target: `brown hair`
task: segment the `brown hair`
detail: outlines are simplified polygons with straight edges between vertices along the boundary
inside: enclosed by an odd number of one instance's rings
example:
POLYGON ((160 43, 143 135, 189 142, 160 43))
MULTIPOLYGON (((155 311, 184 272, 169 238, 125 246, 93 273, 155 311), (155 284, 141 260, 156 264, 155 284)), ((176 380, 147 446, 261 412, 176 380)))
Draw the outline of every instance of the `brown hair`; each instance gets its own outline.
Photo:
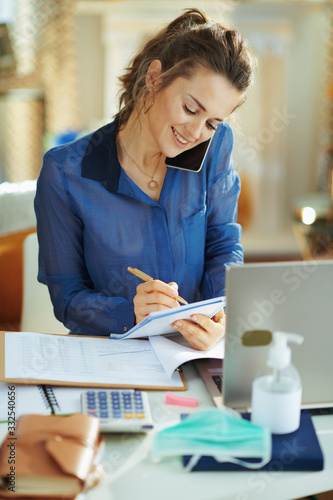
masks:
POLYGON ((241 34, 234 30, 225 28, 221 24, 210 21, 206 15, 198 9, 186 9, 184 14, 179 16, 145 44, 141 50, 133 59, 123 75, 119 79, 122 85, 122 90, 119 103, 119 111, 114 118, 119 119, 119 126, 124 125, 140 100, 147 93, 146 82, 146 75, 152 61, 158 59, 162 65, 161 83, 158 88, 157 92, 171 84, 178 77, 189 78, 199 63, 226 77, 241 93, 245 94, 253 82, 255 59, 241 34))

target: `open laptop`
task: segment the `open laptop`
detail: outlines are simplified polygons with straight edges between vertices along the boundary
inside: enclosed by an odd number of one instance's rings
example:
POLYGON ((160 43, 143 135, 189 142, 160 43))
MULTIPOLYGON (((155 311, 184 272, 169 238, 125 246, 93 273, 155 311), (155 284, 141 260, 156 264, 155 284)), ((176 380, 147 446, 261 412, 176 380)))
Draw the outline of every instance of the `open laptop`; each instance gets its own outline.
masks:
POLYGON ((216 360, 201 360, 197 367, 216 405, 224 404, 240 411, 249 411, 251 406, 251 397, 252 383, 259 369, 264 366, 267 360, 269 346, 260 346, 250 347, 242 345, 241 338, 246 331, 259 330, 282 331, 304 335, 303 345, 290 344, 292 351, 292 362, 300 374, 303 388, 302 408, 333 408, 333 261, 304 261, 251 264, 240 266, 228 266, 226 277, 226 327, 225 356, 223 362, 216 360), (222 394, 218 388, 218 376, 222 371, 223 365, 222 394))

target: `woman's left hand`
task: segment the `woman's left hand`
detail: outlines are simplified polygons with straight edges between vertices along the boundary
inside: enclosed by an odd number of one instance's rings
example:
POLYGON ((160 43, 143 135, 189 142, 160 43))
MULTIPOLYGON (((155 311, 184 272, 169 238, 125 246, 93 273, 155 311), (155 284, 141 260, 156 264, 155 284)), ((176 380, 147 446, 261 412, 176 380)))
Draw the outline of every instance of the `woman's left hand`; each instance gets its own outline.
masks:
POLYGON ((193 322, 186 320, 178 320, 174 323, 172 325, 187 341, 194 349, 201 350, 205 350, 212 346, 225 335, 225 315, 222 308, 211 319, 204 315, 198 314, 191 316, 193 322))

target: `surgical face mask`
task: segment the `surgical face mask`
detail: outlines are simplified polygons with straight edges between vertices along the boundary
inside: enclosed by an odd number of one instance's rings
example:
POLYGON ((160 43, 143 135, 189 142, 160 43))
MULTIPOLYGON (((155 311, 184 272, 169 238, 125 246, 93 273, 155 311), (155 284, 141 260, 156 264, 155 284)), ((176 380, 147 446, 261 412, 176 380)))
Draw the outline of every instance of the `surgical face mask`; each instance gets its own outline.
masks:
POLYGON ((219 462, 230 462, 254 469, 262 467, 270 461, 272 450, 272 438, 269 429, 254 424, 242 418, 240 414, 223 406, 220 410, 215 408, 199 411, 187 417, 178 424, 160 431, 155 435, 151 452, 152 458, 156 460, 168 456, 191 455, 192 457, 185 468, 191 470, 202 456, 212 456, 219 462), (246 462, 245 458, 256 458, 261 460, 254 463, 246 462))

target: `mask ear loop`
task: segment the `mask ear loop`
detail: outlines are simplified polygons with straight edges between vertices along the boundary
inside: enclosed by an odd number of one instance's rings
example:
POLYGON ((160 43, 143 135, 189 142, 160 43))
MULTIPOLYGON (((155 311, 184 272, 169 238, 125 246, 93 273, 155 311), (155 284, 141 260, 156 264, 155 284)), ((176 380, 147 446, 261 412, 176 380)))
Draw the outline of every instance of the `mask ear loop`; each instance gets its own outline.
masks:
POLYGON ((186 471, 192 471, 192 470, 196 465, 200 459, 202 457, 199 455, 192 455, 190 458, 189 462, 186 465, 184 469, 186 471))
POLYGON ((265 452, 263 456, 260 461, 255 463, 233 457, 232 456, 228 457, 219 457, 217 454, 213 457, 216 461, 221 462, 230 462, 235 464, 240 465, 249 469, 257 469, 261 468, 267 464, 271 460, 272 456, 272 437, 269 431, 264 433, 264 446, 265 452))
MULTIPOLYGON (((221 463, 225 463, 225 462, 237 464, 249 469, 257 469, 261 468, 267 464, 271 460, 272 454, 272 438, 270 432, 265 432, 264 436, 265 436, 264 442, 265 448, 265 453, 260 462, 252 463, 254 462, 247 462, 246 460, 242 460, 235 457, 229 456, 222 456, 214 455, 213 457, 217 462, 221 463)), ((197 464, 201 457, 200 455, 192 455, 189 461, 185 467, 185 471, 192 471, 197 464)))

